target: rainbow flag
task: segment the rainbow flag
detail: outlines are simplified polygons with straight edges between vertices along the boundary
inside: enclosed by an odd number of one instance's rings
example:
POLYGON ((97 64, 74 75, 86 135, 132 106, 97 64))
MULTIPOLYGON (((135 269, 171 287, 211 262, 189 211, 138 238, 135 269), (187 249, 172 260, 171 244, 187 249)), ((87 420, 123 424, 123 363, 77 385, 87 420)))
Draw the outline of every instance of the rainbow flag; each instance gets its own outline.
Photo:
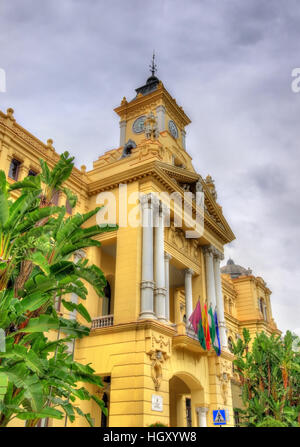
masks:
POLYGON ((210 334, 208 319, 208 315, 207 308, 206 304, 204 304, 204 310, 202 318, 202 322, 203 326, 205 340, 206 342, 206 346, 207 350, 210 350, 211 341, 210 334))

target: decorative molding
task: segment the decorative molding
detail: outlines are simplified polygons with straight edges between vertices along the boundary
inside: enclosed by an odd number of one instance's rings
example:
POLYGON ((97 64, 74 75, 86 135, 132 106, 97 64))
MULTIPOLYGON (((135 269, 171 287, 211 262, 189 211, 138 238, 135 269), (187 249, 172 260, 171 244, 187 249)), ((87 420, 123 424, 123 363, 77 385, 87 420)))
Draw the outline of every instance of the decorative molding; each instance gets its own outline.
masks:
POLYGON ((177 250, 190 259, 198 265, 199 265, 200 261, 200 250, 197 239, 189 239, 185 238, 185 233, 181 228, 175 227, 173 221, 170 226, 165 228, 165 241, 167 242, 177 250))
POLYGON ((146 338, 146 354, 150 357, 151 363, 151 375, 154 385, 156 391, 158 391, 160 387, 163 376, 163 365, 167 359, 171 356, 171 342, 170 338, 166 338, 165 336, 161 334, 157 335, 152 332, 146 338))

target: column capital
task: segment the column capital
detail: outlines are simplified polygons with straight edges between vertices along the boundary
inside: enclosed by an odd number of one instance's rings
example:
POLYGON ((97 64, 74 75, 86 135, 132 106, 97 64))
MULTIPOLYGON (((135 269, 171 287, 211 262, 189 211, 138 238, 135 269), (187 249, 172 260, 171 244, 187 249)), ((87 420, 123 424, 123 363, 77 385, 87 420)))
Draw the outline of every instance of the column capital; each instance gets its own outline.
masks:
POLYGON ((127 121, 125 120, 123 120, 119 122, 120 129, 121 128, 122 128, 126 127, 127 121))
POLYGON ((224 256, 222 252, 219 250, 215 248, 214 247, 213 252, 214 258, 219 261, 224 260, 224 256))
POLYGON ((185 270, 185 275, 188 276, 190 275, 191 277, 194 273, 194 271, 192 269, 188 268, 186 269, 185 270))
POLYGON ((139 200, 142 207, 143 208, 153 208, 153 202, 156 200, 152 198, 154 197, 153 196, 150 192, 150 194, 142 194, 142 192, 139 196, 139 200))
POLYGON ((206 246, 202 246, 202 250, 204 255, 206 255, 213 256, 214 254, 214 247, 211 245, 204 245, 206 246))
POLYGON ((169 208, 165 203, 161 202, 160 203, 160 211, 163 215, 164 217, 168 212, 169 214, 169 208))
POLYGON ((165 261, 169 261, 173 258, 172 257, 169 253, 166 252, 165 251, 164 256, 165 261))
POLYGON ((151 202, 152 206, 156 207, 157 208, 159 207, 160 203, 159 197, 158 197, 156 193, 152 193, 152 192, 148 194, 150 202, 151 202))
POLYGON ((206 414, 208 412, 209 408, 207 407, 202 406, 204 407, 196 407, 196 411, 197 413, 206 414))

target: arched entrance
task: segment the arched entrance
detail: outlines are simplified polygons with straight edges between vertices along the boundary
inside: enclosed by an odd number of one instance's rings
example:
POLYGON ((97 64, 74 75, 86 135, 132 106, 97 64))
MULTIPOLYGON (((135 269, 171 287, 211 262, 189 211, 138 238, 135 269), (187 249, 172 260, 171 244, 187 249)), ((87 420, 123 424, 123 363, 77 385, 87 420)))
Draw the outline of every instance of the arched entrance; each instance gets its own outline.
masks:
POLYGON ((169 382, 169 397, 170 419, 170 427, 194 427, 199 425, 198 420, 197 411, 198 405, 204 402, 204 391, 199 381, 188 373, 181 373, 179 372, 172 376, 169 382))

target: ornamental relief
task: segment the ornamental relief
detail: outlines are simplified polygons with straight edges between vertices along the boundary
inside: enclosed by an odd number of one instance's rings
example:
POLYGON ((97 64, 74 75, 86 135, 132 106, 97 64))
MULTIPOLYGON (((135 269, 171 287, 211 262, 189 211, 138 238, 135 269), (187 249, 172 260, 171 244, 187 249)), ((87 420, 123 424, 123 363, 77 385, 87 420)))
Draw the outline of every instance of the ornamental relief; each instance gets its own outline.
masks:
POLYGON ((122 114, 122 119, 129 121, 130 120, 138 117, 141 115, 143 115, 149 113, 150 110, 154 110, 159 104, 159 102, 157 101, 153 101, 144 105, 140 105, 140 106, 134 108, 131 112, 127 111, 124 113, 124 117, 122 114))
POLYGON ((219 378, 221 395, 223 400, 224 405, 226 405, 228 400, 228 394, 230 389, 231 383, 231 379, 233 379, 233 373, 232 362, 229 362, 231 361, 225 359, 219 358, 217 362, 217 377, 219 378))
POLYGON ((138 157, 139 161, 150 155, 156 156, 161 160, 163 159, 164 149, 156 143, 154 144, 149 143, 140 147, 138 153, 138 157))
POLYGON ((186 239, 185 236, 184 231, 177 227, 175 227, 172 221, 170 227, 165 228, 165 240, 176 249, 192 260, 198 264, 200 261, 200 249, 198 243, 195 239, 186 239))
POLYGON ((150 357, 151 363, 151 375, 154 385, 155 390, 158 391, 160 387, 163 376, 163 365, 167 359, 171 356, 171 343, 170 338, 166 337, 162 335, 156 335, 152 332, 151 335, 146 338, 146 354, 150 357))
POLYGON ((40 150, 41 151, 45 151, 46 148, 44 144, 43 146, 43 143, 40 143, 24 132, 20 129, 15 126, 12 129, 13 132, 21 138, 27 142, 32 146, 40 150))

